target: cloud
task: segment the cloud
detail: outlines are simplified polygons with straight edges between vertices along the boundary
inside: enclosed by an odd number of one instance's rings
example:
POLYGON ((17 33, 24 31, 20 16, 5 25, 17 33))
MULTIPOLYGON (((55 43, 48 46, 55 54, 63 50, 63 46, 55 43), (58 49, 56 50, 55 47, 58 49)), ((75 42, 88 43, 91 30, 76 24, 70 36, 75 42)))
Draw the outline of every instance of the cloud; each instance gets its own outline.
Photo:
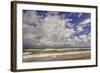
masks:
POLYGON ((49 15, 45 17, 44 22, 42 25, 43 30, 44 28, 45 36, 45 40, 47 37, 47 42, 50 42, 48 41, 53 42, 60 40, 59 39, 71 37, 69 36, 73 35, 74 31, 74 29, 65 28, 65 24, 69 23, 70 19, 66 18, 67 19, 60 19, 60 16, 56 15, 51 16, 53 15, 49 15))
POLYGON ((85 35, 75 36, 72 38, 68 38, 67 41, 69 41, 65 44, 70 44, 72 48, 73 47, 90 47, 90 36, 83 34, 85 35))
POLYGON ((84 30, 83 27, 77 27, 76 31, 77 29, 77 32, 82 32, 84 30))
POLYGON ((41 26, 42 23, 40 22, 40 18, 37 16, 36 11, 27 11, 27 13, 26 11, 24 15, 23 13, 23 47, 26 48, 30 46, 31 47, 36 46, 34 45, 39 45, 39 41, 40 43, 39 39, 43 37, 44 34, 42 29, 41 26))
POLYGON ((36 12, 34 11, 26 11, 28 12, 23 13, 23 23, 28 24, 30 24, 34 22, 35 24, 37 20, 35 19, 37 19, 36 12))
POLYGON ((89 18, 85 19, 84 21, 80 22, 76 29, 78 31, 76 32, 80 32, 84 31, 83 27, 91 25, 89 24, 91 21, 91 19, 89 18))
POLYGON ((84 13, 78 13, 78 17, 80 18, 83 14, 84 13))
MULTIPOLYGON (((56 13, 52 12, 47 14, 45 18, 42 18, 36 14, 36 11, 28 11, 24 13, 23 16, 23 47, 26 48, 40 47, 43 46, 61 46, 63 45, 67 47, 89 47, 90 45, 90 35, 85 35, 75 36, 73 35, 77 32, 73 29, 75 28, 65 28, 65 25, 69 25, 67 26, 71 27, 70 21, 71 21, 73 20, 68 18, 62 19, 61 19, 59 15, 58 16, 56 11, 56 13)), ((83 24, 84 25, 90 22, 90 21, 91 20, 87 19, 81 22, 80 23, 77 28, 78 29, 76 30, 80 32, 84 30, 83 28, 83 24)))
POLYGON ((78 24, 82 25, 85 25, 91 22, 91 20, 92 19, 88 18, 83 21, 78 24))

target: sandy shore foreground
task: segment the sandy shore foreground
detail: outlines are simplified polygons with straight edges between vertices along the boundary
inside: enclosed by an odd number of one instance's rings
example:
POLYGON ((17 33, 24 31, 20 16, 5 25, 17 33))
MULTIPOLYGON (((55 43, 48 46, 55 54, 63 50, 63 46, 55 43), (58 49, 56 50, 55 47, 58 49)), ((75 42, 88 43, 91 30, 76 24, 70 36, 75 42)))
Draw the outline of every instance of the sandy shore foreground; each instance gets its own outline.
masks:
POLYGON ((91 58, 91 54, 90 50, 87 50, 83 51, 72 51, 68 52, 54 53, 45 53, 35 54, 31 54, 31 52, 24 52, 23 55, 23 62, 37 62, 50 61, 56 61, 69 60, 79 60, 90 59, 91 58))

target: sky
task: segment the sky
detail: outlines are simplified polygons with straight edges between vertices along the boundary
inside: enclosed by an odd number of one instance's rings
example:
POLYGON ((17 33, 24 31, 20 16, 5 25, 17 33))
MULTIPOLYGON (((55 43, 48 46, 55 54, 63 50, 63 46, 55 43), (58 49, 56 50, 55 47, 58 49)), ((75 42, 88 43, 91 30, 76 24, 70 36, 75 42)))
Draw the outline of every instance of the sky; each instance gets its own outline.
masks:
POLYGON ((52 11, 42 11, 36 10, 38 11, 32 10, 23 10, 23 28, 22 26, 23 32, 23 48, 39 48, 44 47, 42 48, 47 47, 81 47, 79 48, 84 47, 90 47, 91 45, 91 13, 75 12, 68 12, 52 11))

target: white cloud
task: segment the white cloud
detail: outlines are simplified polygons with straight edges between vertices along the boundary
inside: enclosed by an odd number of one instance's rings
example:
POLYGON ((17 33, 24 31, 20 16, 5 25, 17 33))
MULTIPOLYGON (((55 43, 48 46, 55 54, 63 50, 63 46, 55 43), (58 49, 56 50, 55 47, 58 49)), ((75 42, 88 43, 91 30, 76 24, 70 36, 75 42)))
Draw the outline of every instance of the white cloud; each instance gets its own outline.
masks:
POLYGON ((67 38, 73 35, 74 33, 75 32, 73 28, 69 29, 68 27, 67 29, 65 28, 62 32, 62 36, 66 38, 67 38))
POLYGON ((88 40, 87 35, 83 34, 85 35, 80 35, 79 38, 81 42, 87 42, 88 40))
MULTIPOLYGON (((70 26, 69 21, 70 23, 71 19, 62 19, 57 15, 56 14, 52 16, 48 14, 44 19, 39 18, 39 16, 37 16, 35 11, 27 11, 23 16, 23 41, 24 45, 34 46, 38 45, 36 46, 48 45, 52 46, 53 45, 61 45, 65 44, 70 47, 73 46, 73 47, 77 46, 75 47, 89 46, 89 43, 91 43, 86 40, 90 40, 90 36, 88 35, 89 36, 85 35, 82 35, 78 37, 77 36, 73 36, 74 35, 76 31, 75 32, 73 28, 65 28, 65 24, 70 26), (72 35, 73 37, 72 39, 71 37, 72 35), (42 22, 39 21, 42 20, 42 22), (37 26, 34 26, 35 25, 37 26)), ((78 27, 77 26, 77 30, 80 31, 78 32, 83 31, 83 28, 80 26, 78 27)), ((85 23, 83 24, 85 24, 89 22, 89 19, 88 19, 80 23, 81 26, 81 24, 85 23)))
POLYGON ((88 18, 87 19, 81 22, 80 21, 80 25, 85 25, 91 22, 91 20, 92 19, 88 18))
POLYGON ((67 38, 71 36, 72 34, 73 36, 74 30, 73 29, 65 28, 65 24, 70 23, 68 22, 72 20, 65 18, 67 19, 59 19, 61 18, 57 15, 52 15, 54 16, 48 15, 44 20, 44 24, 43 22, 42 27, 44 30, 46 35, 44 36, 49 40, 46 42, 51 41, 56 41, 62 38, 67 38))
POLYGON ((40 41, 38 40, 41 38, 42 38, 44 33, 43 32, 42 28, 41 27, 41 23, 39 22, 40 18, 36 15, 36 11, 27 11, 27 13, 26 11, 24 15, 23 13, 23 45, 31 45, 29 46, 34 45, 32 46, 37 45, 38 45, 40 41))
POLYGON ((37 20, 35 19, 37 19, 36 12, 34 11, 27 11, 27 13, 26 11, 24 15, 23 13, 23 23, 29 24, 35 22, 35 24, 37 20))
POLYGON ((66 26, 68 26, 70 28, 74 27, 73 26, 71 23, 67 23, 66 26))
POLYGON ((84 13, 78 13, 78 17, 80 18, 83 14, 84 13))
MULTIPOLYGON (((86 34, 82 35, 81 35, 77 37, 77 41, 76 42, 78 46, 85 47, 89 47, 90 45, 90 37, 87 36, 89 35, 84 35, 86 34)), ((74 38, 74 40, 75 40, 75 39, 74 38)))
POLYGON ((67 47, 90 47, 90 43, 91 45, 90 40, 90 36, 86 35, 81 35, 79 36, 75 36, 72 38, 67 38, 65 44, 67 45, 71 45, 67 47))
POLYGON ((83 27, 77 27, 76 31, 77 29, 77 32, 80 32, 84 30, 83 27))
MULTIPOLYGON (((84 34, 76 37, 76 35, 72 41, 74 40, 76 42, 74 42, 77 46, 84 47, 90 47, 90 41, 91 43, 90 39, 91 41, 91 37, 90 32, 88 35, 84 34)), ((83 27, 86 26, 88 25, 86 24, 91 25, 87 23, 90 23, 91 21, 90 17, 89 19, 88 17, 87 19, 79 23, 79 25, 77 27, 76 31, 77 33, 81 32, 85 30, 83 27)))
POLYGON ((91 19, 89 18, 85 19, 84 21, 80 22, 78 26, 77 27, 77 32, 79 32, 84 31, 83 27, 91 24, 87 24, 91 22, 91 19))

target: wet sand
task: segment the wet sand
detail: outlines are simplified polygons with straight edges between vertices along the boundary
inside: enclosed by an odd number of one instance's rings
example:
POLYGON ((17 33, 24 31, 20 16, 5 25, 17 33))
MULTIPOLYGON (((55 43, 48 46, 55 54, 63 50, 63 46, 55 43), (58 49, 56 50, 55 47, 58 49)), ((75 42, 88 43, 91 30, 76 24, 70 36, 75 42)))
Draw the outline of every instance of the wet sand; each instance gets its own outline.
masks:
POLYGON ((37 54, 33 54, 30 52, 24 52, 23 55, 23 62, 39 62, 52 61, 63 61, 67 60, 65 61, 70 60, 83 60, 90 59, 91 58, 91 54, 90 50, 86 50, 84 51, 75 51, 67 52, 63 52, 59 53, 61 52, 55 53, 43 53, 37 54))

